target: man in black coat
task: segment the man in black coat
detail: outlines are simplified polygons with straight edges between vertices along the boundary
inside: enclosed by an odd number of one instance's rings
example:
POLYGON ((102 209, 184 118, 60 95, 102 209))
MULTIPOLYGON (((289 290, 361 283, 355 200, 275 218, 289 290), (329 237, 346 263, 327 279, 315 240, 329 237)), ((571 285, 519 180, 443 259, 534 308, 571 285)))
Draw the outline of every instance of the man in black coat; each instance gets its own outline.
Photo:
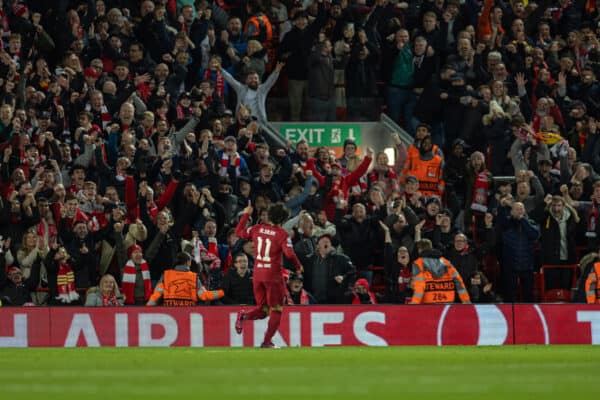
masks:
POLYGON ((383 252, 383 245, 380 240, 378 244, 376 242, 379 238, 379 221, 385 219, 386 215, 386 207, 381 204, 373 215, 368 216, 366 212, 366 208, 363 204, 359 203, 353 205, 351 215, 344 217, 344 207, 346 202, 340 199, 335 215, 334 220, 343 250, 347 254, 358 269, 367 275, 367 268, 373 264, 373 256, 379 249, 379 253, 383 252))
POLYGON ((353 285, 356 278, 356 270, 350 259, 346 256, 336 252, 332 245, 330 235, 326 234, 318 238, 317 247, 317 252, 312 256, 304 267, 304 281, 306 290, 313 294, 319 304, 343 304, 345 301, 344 294, 353 285))
POLYGON ((94 238, 90 232, 85 221, 81 220, 76 222, 73 227, 73 236, 72 240, 64 244, 71 258, 71 262, 75 273, 75 288, 88 288, 96 285, 98 279, 96 269, 98 262, 96 255, 94 238))
POLYGON ((254 304, 254 300, 252 274, 248 267, 248 257, 243 253, 237 253, 234 258, 234 268, 230 268, 227 274, 222 281, 221 288, 224 292, 224 296, 222 302, 226 304, 254 304))
POLYGON ((288 96, 290 104, 290 120, 295 121, 299 121, 302 113, 302 104, 303 100, 306 96, 306 92, 308 75, 308 66, 306 62, 310 55, 311 48, 326 20, 326 14, 324 5, 322 0, 319 1, 317 18, 309 25, 305 11, 297 11, 293 16, 293 21, 294 25, 291 31, 285 34, 284 38, 279 48, 282 58, 286 60, 288 71, 288 96))
POLYGON ((35 289, 39 280, 40 274, 41 259, 39 258, 32 264, 31 274, 28 279, 23 279, 23 273, 20 268, 13 266, 6 270, 6 265, 5 254, 2 249, 0 253, 0 305, 9 306, 7 305, 18 306, 22 306, 23 304, 32 302, 31 291, 35 289))

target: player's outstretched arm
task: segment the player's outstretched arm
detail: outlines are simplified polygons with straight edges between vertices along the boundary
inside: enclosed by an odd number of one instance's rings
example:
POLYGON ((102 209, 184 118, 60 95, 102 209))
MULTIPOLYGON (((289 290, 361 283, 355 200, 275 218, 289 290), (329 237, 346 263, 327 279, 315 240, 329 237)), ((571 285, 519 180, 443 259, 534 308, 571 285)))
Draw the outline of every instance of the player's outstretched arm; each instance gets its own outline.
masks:
POLYGON ((248 201, 248 205, 244 208, 242 217, 238 223, 235 230, 235 234, 238 238, 245 239, 250 239, 250 230, 246 228, 248 220, 253 212, 253 208, 250 201, 248 201))

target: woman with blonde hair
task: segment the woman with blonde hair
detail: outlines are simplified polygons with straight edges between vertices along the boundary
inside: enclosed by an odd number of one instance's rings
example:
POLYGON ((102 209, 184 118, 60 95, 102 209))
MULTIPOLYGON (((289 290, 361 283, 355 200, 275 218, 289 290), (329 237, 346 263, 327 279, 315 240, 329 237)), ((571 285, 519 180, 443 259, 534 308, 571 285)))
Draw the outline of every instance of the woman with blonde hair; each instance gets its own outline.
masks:
POLYGON ((31 269, 33 264, 39 257, 44 259, 49 249, 45 248, 44 240, 40 240, 34 230, 28 230, 23 235, 21 245, 16 254, 18 263, 23 273, 23 279, 28 279, 31 274, 31 269))
POLYGON ((106 273, 100 280, 98 286, 89 289, 86 294, 85 306, 98 307, 109 307, 124 306, 124 297, 120 292, 115 279, 112 275, 106 273))
POLYGON ((384 151, 377 153, 375 162, 368 176, 368 181, 371 186, 377 182, 381 183, 384 189, 385 200, 389 198, 395 193, 399 194, 400 190, 400 186, 398 177, 395 172, 393 167, 389 165, 389 159, 386 153, 384 151))

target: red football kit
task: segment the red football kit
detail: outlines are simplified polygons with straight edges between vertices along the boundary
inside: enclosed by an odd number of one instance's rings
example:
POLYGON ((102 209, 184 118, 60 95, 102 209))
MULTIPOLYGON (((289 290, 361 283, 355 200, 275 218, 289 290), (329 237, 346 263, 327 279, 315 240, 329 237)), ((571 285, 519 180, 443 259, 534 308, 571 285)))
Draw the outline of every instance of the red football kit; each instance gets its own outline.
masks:
POLYGON ((268 224, 261 224, 246 228, 247 223, 249 218, 249 214, 243 214, 236 228, 235 235, 240 238, 245 239, 252 239, 255 251, 255 261, 253 273, 253 280, 255 299, 258 305, 267 305, 271 307, 282 305, 284 296, 284 285, 282 277, 282 255, 284 255, 293 262, 299 272, 302 268, 301 264, 293 249, 291 241, 287 232, 281 227, 268 224))

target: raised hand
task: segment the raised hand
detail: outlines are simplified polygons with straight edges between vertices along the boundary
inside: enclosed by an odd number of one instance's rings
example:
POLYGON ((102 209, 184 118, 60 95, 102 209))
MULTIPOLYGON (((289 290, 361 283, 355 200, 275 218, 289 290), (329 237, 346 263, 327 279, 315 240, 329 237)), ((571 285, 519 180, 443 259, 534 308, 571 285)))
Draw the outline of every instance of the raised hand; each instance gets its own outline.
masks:
POLYGON ((379 224, 381 228, 384 232, 389 232, 389 228, 384 222, 380 220, 379 223, 379 224))
POLYGON ((518 87, 525 87, 527 81, 525 78, 524 73, 517 73, 515 77, 515 81, 516 81, 518 87))
POLYGON ((253 207, 250 200, 249 202, 248 200, 248 205, 244 208, 243 213, 251 215, 253 212, 253 207))

